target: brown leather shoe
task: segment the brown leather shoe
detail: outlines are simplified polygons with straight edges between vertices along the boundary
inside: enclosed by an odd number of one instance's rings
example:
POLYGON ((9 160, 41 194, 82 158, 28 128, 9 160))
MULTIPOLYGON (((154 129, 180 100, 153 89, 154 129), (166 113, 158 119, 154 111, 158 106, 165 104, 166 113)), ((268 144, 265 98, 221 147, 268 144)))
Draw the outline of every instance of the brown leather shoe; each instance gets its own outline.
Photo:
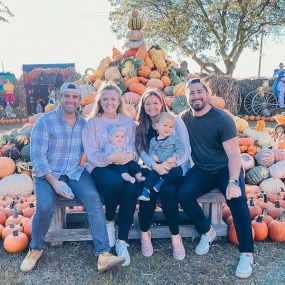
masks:
POLYGON ((104 272, 108 270, 119 267, 125 262, 125 258, 121 256, 115 256, 108 252, 105 252, 99 255, 97 264, 99 273, 100 272, 104 272))
POLYGON ((43 254, 43 250, 29 250, 28 254, 27 255, 24 260, 23 260, 21 264, 20 269, 23 272, 28 272, 32 270, 36 265, 39 260, 42 256, 43 254))

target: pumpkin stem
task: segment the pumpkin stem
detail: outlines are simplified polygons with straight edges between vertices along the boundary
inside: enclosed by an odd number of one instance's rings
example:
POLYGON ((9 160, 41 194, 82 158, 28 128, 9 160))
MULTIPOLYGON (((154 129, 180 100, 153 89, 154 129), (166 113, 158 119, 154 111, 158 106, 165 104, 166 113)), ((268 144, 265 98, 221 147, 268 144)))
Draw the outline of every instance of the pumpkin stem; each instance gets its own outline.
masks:
POLYGON ((264 203, 268 203, 268 197, 267 193, 264 193, 263 200, 264 198, 264 203))
POLYGON ((262 216, 266 216, 267 214, 267 210, 264 208, 262 211, 262 216))
POLYGON ((19 235, 19 234, 18 230, 14 230, 16 231, 13 231, 13 236, 15 237, 19 235))
POLYGON ((12 203, 11 203, 9 208, 12 209, 15 207, 15 201, 13 199, 12 203))
POLYGON ((282 222, 285 216, 285 211, 283 211, 281 215, 276 219, 281 222, 282 222))
POLYGON ((280 204, 279 200, 276 200, 275 203, 275 208, 280 208, 280 204))
POLYGON ((13 208, 13 218, 15 218, 15 220, 18 216, 18 210, 16 206, 13 208))
POLYGON ((254 201, 252 196, 250 199, 250 206, 253 207, 254 207, 254 201))

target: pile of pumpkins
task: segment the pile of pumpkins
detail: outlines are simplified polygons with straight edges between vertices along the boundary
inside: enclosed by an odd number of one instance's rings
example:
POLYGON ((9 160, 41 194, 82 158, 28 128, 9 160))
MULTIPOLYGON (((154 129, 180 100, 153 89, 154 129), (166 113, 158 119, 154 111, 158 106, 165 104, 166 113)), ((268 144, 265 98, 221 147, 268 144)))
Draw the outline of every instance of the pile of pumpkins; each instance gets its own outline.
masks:
POLYGON ((24 250, 28 247, 29 240, 31 240, 32 230, 32 218, 34 214, 35 210, 35 205, 36 201, 34 195, 30 194, 22 197, 9 196, 5 195, 1 201, 0 199, 0 239, 2 236, 3 242, 3 246, 6 251, 10 253, 18 253, 24 250))
MULTIPOLYGON (((113 56, 102 59, 97 69, 89 68, 86 70, 84 78, 78 81, 81 86, 82 96, 81 105, 85 106, 83 110, 83 115, 87 117, 93 106, 97 91, 100 87, 103 81, 111 81, 116 83, 122 91, 123 97, 127 105, 127 109, 131 117, 135 118, 137 113, 137 106, 140 100, 141 96, 147 88, 158 88, 162 92, 169 107, 177 114, 189 108, 185 95, 185 87, 187 80, 196 75, 189 75, 187 70, 178 67, 176 63, 167 58, 165 51, 158 45, 154 45, 147 49, 142 32, 143 24, 142 20, 135 10, 128 22, 128 31, 126 36, 127 40, 125 45, 126 49, 125 52, 120 52, 117 48, 113 48, 113 56)), ((225 103, 223 99, 215 96, 212 101, 224 107, 225 103)))

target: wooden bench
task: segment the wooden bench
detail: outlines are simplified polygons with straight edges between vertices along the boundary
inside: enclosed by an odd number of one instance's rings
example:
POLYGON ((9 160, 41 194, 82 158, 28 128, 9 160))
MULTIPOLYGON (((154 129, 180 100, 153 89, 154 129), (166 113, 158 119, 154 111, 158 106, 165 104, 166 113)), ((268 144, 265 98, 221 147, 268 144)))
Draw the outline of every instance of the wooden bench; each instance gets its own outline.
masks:
MULTIPOLYGON (((46 237, 46 241, 51 243, 53 245, 60 245, 64 241, 81 241, 92 240, 92 238, 90 230, 85 228, 67 229, 66 226, 66 207, 82 205, 78 200, 74 199, 72 200, 58 199, 57 204, 56 211, 55 211, 50 229, 46 237)), ((222 237, 227 235, 227 226, 222 219, 222 203, 225 201, 223 195, 216 189, 199 198, 198 201, 201 205, 205 214, 210 220, 212 225, 216 231, 218 237, 222 237)), ((171 236, 168 226, 159 225, 151 226, 152 238, 166 238, 171 236)), ((138 212, 136 211, 134 215, 134 221, 129 233, 129 239, 140 239, 140 231, 138 219, 138 212)), ((190 224, 184 225, 180 225, 180 233, 182 237, 192 237, 199 236, 194 226, 190 224)), ((154 219, 157 219, 157 216, 162 217, 162 213, 155 213, 154 219)))

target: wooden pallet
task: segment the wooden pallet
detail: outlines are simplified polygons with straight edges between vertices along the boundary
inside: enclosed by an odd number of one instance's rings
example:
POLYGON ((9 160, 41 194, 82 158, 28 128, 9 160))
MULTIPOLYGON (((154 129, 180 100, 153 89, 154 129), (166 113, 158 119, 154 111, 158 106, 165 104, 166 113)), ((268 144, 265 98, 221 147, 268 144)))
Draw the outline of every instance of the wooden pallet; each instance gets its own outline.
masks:
MULTIPOLYGON (((46 240, 47 242, 51 242, 52 245, 61 245, 63 241, 81 241, 92 240, 92 238, 90 230, 85 228, 71 229, 66 229, 66 207, 82 205, 78 200, 74 199, 72 200, 58 199, 56 209, 49 232, 47 233, 46 240)), ((222 219, 222 204, 225 200, 223 195, 216 189, 199 198, 198 201, 201 205, 206 216, 208 217, 217 233, 217 237, 222 237, 227 235, 227 226, 222 219)), ((152 238, 167 238, 171 236, 168 226, 160 225, 151 226, 152 238)), ((129 239, 140 239, 140 231, 138 219, 138 212, 136 211, 134 215, 134 221, 129 233, 129 239)), ((193 225, 189 224, 190 225, 180 225, 180 233, 182 237, 194 237, 199 235, 193 225)), ((156 213, 156 219, 162 217, 161 213, 156 213)))

